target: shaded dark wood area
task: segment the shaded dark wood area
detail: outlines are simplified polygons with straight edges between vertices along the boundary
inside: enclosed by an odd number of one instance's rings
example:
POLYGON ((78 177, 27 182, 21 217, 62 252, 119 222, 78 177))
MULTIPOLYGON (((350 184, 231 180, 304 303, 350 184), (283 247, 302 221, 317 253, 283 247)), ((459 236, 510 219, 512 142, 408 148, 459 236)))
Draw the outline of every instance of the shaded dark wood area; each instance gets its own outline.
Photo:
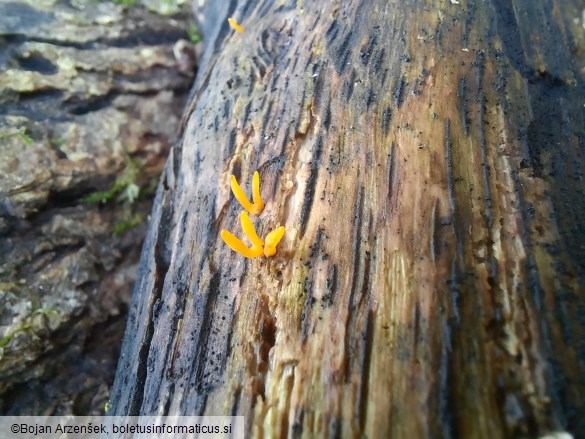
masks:
POLYGON ((243 414, 250 437, 534 438, 557 431, 585 436, 585 237, 583 188, 585 34, 580 1, 462 1, 224 2, 199 11, 207 49, 186 116, 182 143, 172 149, 158 192, 144 248, 111 402, 113 414, 243 414), (247 260, 229 250, 218 235, 223 228, 240 235, 239 206, 228 189, 231 173, 248 188, 255 170, 260 172, 266 208, 255 223, 261 237, 281 223, 288 229, 275 257, 247 260), (226 22, 232 15, 247 29, 235 34, 226 22))

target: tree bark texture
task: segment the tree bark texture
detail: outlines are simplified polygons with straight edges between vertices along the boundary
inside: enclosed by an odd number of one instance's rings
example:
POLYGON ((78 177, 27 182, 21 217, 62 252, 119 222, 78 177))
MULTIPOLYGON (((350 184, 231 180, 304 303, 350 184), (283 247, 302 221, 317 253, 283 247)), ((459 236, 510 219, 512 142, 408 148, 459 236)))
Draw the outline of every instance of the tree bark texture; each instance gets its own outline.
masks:
POLYGON ((247 434, 252 437, 492 438, 535 437, 556 431, 585 436, 585 240, 583 188, 585 34, 578 1, 476 0, 396 2, 355 0, 341 2, 241 1, 209 6, 211 18, 202 26, 207 48, 185 121, 182 145, 173 148, 160 185, 143 253, 117 376, 111 397, 113 414, 245 415, 247 434), (288 229, 275 257, 247 260, 230 250, 218 235, 225 228, 241 236, 239 214, 242 209, 229 191, 230 173, 248 188, 255 170, 260 172, 266 209, 255 221, 261 237, 281 223, 288 229), (246 28, 242 34, 232 31, 225 20, 232 15, 246 28))
MULTIPOLYGON (((135 5, 129 8, 109 2, 49 0, 0 1, 0 413, 17 415, 60 414, 103 414, 114 375, 146 223, 155 188, 171 143, 175 142, 182 109, 194 75, 194 64, 184 61, 176 40, 188 38, 186 30, 192 20, 188 9, 167 18, 135 5), (86 201, 97 192, 110 192, 108 203, 100 203, 100 197, 86 201)), ((190 48, 185 40, 182 49, 190 48)))

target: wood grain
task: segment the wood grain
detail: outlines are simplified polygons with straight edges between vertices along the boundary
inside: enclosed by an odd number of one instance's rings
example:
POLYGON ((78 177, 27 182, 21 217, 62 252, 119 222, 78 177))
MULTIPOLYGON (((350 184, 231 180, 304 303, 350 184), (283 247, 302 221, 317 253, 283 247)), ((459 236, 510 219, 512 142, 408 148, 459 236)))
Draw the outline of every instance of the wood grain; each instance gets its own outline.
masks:
POLYGON ((557 430, 585 435, 585 312, 583 293, 585 236, 583 223, 583 71, 584 35, 577 1, 530 2, 523 0, 462 1, 232 2, 212 7, 218 24, 207 23, 207 50, 187 112, 182 146, 173 149, 157 196, 112 399, 114 414, 244 414, 249 437, 293 437, 468 438, 533 437, 557 430), (239 233, 239 206, 228 191, 231 173, 249 189, 253 172, 259 169, 267 207, 256 223, 261 237, 281 223, 288 229, 275 257, 246 260, 229 250, 218 237, 223 228, 239 233), (247 31, 235 34, 226 23, 232 15, 247 31))

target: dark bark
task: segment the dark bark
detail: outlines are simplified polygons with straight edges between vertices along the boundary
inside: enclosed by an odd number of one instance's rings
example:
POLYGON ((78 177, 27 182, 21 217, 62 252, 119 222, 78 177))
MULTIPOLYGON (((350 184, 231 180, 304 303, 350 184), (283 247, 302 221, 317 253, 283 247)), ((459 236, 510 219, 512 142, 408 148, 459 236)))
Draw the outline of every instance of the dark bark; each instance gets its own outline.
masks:
POLYGON ((536 437, 552 431, 568 431, 576 437, 585 436, 585 241, 583 182, 585 35, 578 1, 463 1, 459 2, 232 2, 216 5, 205 27, 206 53, 185 118, 183 141, 172 149, 158 192, 144 248, 116 381, 111 395, 114 414, 244 414, 250 437, 460 437, 471 438, 536 437), (259 170, 267 206, 257 222, 261 237, 280 223, 288 229, 275 257, 245 260, 222 243, 218 232, 224 228, 239 234, 239 205, 228 192, 230 173, 249 188, 253 171, 259 170), (235 34, 225 21, 233 15, 247 30, 235 34))

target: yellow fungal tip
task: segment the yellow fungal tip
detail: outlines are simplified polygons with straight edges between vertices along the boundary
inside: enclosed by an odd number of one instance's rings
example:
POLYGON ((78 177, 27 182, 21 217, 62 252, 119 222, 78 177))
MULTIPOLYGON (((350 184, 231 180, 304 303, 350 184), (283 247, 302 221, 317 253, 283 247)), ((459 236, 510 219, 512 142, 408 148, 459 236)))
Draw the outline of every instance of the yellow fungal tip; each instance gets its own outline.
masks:
POLYGON ((253 177, 253 184, 252 195, 254 203, 251 203, 233 175, 230 178, 230 183, 232 191, 234 195, 243 208, 253 215, 258 215, 264 210, 264 204, 260 194, 260 181, 258 172, 256 171, 253 177))
POLYGON ((240 25, 232 18, 231 17, 227 19, 230 25, 231 25, 234 30, 240 33, 244 32, 244 28, 240 25))
POLYGON ((260 179, 258 171, 256 171, 253 176, 253 184, 252 193, 254 204, 254 214, 259 215, 263 211, 264 207, 264 203, 261 197, 260 188, 260 179))
POLYGON ((234 251, 238 253, 247 258, 254 258, 262 255, 263 251, 262 247, 253 246, 249 248, 238 238, 225 229, 221 231, 221 236, 225 243, 234 251))
POLYGON ((268 234, 265 239, 264 255, 268 257, 273 256, 276 252, 276 247, 284 235, 286 231, 285 227, 281 226, 276 229, 268 234))

